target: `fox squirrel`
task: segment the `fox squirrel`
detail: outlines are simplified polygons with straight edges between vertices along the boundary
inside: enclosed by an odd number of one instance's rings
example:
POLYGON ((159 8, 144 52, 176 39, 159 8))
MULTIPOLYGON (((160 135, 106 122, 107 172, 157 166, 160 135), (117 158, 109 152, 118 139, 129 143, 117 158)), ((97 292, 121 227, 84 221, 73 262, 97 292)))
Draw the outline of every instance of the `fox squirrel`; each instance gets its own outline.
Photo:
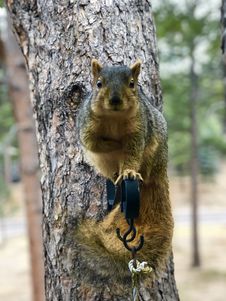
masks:
MULTIPOLYGON (((126 178, 138 179, 142 181, 140 189, 141 198, 139 218, 135 219, 135 226, 137 230, 136 240, 129 245, 138 245, 140 235, 144 235, 145 244, 137 255, 139 259, 146 260, 153 269, 156 275, 163 269, 170 254, 173 228, 173 223, 168 188, 167 165, 167 131, 166 122, 162 114, 155 108, 151 104, 138 84, 138 78, 142 62, 138 61, 130 67, 124 66, 103 67, 97 60, 92 59, 93 91, 90 96, 86 98, 79 111, 78 122, 79 138, 83 148, 85 157, 90 164, 105 177, 117 183, 126 178)), ((97 222, 90 219, 82 222, 77 229, 77 236, 88 270, 101 276, 108 276, 117 275, 117 279, 128 275, 126 265, 130 259, 131 254, 126 249, 116 235, 116 228, 120 228, 122 234, 129 228, 118 204, 102 221, 97 222)))

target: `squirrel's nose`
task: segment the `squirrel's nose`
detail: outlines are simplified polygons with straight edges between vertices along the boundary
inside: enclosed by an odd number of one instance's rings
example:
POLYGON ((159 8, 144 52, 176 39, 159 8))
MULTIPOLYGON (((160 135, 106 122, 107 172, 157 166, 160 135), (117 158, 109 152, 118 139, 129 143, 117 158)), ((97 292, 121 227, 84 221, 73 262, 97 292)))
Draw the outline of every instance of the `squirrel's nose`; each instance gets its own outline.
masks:
POLYGON ((117 105, 121 103, 121 101, 120 97, 115 95, 116 96, 111 97, 110 100, 110 104, 113 105, 117 105))

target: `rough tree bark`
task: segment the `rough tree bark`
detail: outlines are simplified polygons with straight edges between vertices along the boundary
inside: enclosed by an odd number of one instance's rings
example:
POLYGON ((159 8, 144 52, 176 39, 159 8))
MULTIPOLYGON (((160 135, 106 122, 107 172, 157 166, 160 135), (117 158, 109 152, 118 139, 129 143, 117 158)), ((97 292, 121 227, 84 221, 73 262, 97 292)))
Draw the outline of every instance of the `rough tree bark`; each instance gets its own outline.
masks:
MULTIPOLYGON (((22 49, 27 63, 31 85, 32 99, 36 120, 42 176, 43 210, 43 225, 45 260, 46 300, 130 300, 127 292, 130 288, 130 284, 125 285, 125 293, 119 293, 112 289, 115 279, 107 279, 104 283, 97 277, 90 283, 85 283, 79 250, 74 237, 74 229, 80 219, 90 217, 100 220, 106 215, 106 209, 105 180, 84 163, 80 147, 76 135, 76 116, 80 102, 91 88, 90 65, 91 58, 98 58, 102 63, 115 64, 131 64, 137 57, 143 61, 143 68, 140 80, 146 93, 152 97, 153 104, 161 110, 162 106, 162 101, 158 69, 155 28, 153 23, 151 3, 147 0, 131 1, 122 0, 80 1, 66 0, 46 1, 8 0, 7 5, 22 49)), ((142 287, 141 294, 144 300, 179 300, 175 284, 173 262, 170 261, 166 272, 161 279, 148 287, 142 287)))
POLYGON ((35 135, 35 131, 34 120, 32 116, 32 110, 30 101, 27 72, 26 71, 24 58, 18 46, 15 38, 11 30, 9 22, 4 37, 5 63, 7 74, 7 79, 10 101, 11 101, 15 120, 20 154, 20 160, 21 174, 24 191, 29 243, 31 265, 32 299, 34 301, 44 301, 44 275, 43 256, 41 222, 41 195, 39 179, 39 167, 38 160, 37 143, 35 135))

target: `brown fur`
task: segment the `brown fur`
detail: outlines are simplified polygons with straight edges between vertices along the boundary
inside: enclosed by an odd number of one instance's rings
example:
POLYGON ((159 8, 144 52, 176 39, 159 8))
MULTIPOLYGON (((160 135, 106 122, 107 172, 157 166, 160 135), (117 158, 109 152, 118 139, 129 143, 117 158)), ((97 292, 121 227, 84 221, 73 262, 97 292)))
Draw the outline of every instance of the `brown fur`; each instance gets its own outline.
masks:
MULTIPOLYGON (((92 63, 92 70, 94 78, 94 84, 101 80, 101 87, 94 89, 94 93, 81 109, 79 118, 80 136, 86 158, 101 174, 113 181, 120 182, 122 178, 131 177, 143 180, 141 187, 141 205, 139 218, 134 221, 137 229, 137 237, 131 245, 137 245, 140 235, 144 235, 144 246, 137 255, 140 260, 146 260, 153 268, 156 274, 164 267, 170 253, 173 228, 173 223, 169 198, 167 171, 167 140, 164 119, 160 112, 151 106, 143 95, 139 94, 137 84, 140 67, 140 62, 135 63, 129 70, 125 68, 125 77, 122 69, 107 69, 101 73, 102 67, 95 59, 92 63), (120 102, 112 106, 111 99, 113 94, 118 96, 120 102), (117 76, 117 70, 123 74, 120 83, 117 76), (108 79, 108 73, 113 72, 108 79), (134 86, 129 84, 134 81, 134 86)), ((98 223, 92 220, 85 221, 78 227, 77 236, 83 249, 83 253, 86 258, 88 269, 93 270, 93 260, 97 268, 96 273, 106 277, 116 273, 121 280, 127 273, 126 264, 132 256, 125 248, 115 233, 117 227, 123 234, 128 229, 128 225, 118 206, 106 216, 103 221, 98 223)))

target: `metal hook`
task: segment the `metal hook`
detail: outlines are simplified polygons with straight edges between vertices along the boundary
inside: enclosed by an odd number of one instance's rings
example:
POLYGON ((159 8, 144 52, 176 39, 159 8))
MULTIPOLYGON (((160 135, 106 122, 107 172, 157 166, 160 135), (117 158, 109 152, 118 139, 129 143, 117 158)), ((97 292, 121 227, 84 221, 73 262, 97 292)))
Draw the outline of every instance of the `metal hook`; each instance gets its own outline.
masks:
POLYGON ((117 236, 123 243, 126 249, 132 253, 132 257, 135 258, 135 254, 143 247, 144 243, 144 236, 141 234, 138 246, 132 246, 130 247, 128 243, 131 243, 135 238, 137 233, 136 229, 134 225, 134 218, 137 218, 139 215, 140 202, 140 198, 139 181, 137 180, 125 179, 127 180, 123 180, 121 184, 116 186, 109 180, 107 182, 107 191, 108 205, 108 209, 112 209, 117 200, 121 200, 121 210, 125 215, 126 220, 129 226, 128 230, 122 235, 120 234, 120 230, 118 227, 116 230, 117 236))
POLYGON ((127 220, 128 223, 130 227, 129 228, 122 237, 120 234, 120 230, 118 227, 116 230, 117 236, 123 243, 126 249, 133 253, 134 254, 142 248, 144 243, 144 236, 142 235, 141 234, 139 244, 136 248, 135 246, 130 247, 128 244, 128 242, 130 242, 134 240, 136 236, 136 229, 134 225, 134 220, 133 219, 127 220), (132 234, 131 238, 127 239, 127 237, 131 234, 132 232, 132 234))
POLYGON ((135 228, 133 223, 133 219, 128 220, 127 218, 127 223, 128 223, 130 227, 129 228, 125 233, 123 236, 121 236, 120 231, 120 230, 118 227, 116 230, 117 236, 122 242, 127 241, 125 242, 129 242, 133 241, 136 235, 136 228, 135 228), (127 239, 127 237, 133 232, 132 236, 130 237, 132 238, 127 239))

